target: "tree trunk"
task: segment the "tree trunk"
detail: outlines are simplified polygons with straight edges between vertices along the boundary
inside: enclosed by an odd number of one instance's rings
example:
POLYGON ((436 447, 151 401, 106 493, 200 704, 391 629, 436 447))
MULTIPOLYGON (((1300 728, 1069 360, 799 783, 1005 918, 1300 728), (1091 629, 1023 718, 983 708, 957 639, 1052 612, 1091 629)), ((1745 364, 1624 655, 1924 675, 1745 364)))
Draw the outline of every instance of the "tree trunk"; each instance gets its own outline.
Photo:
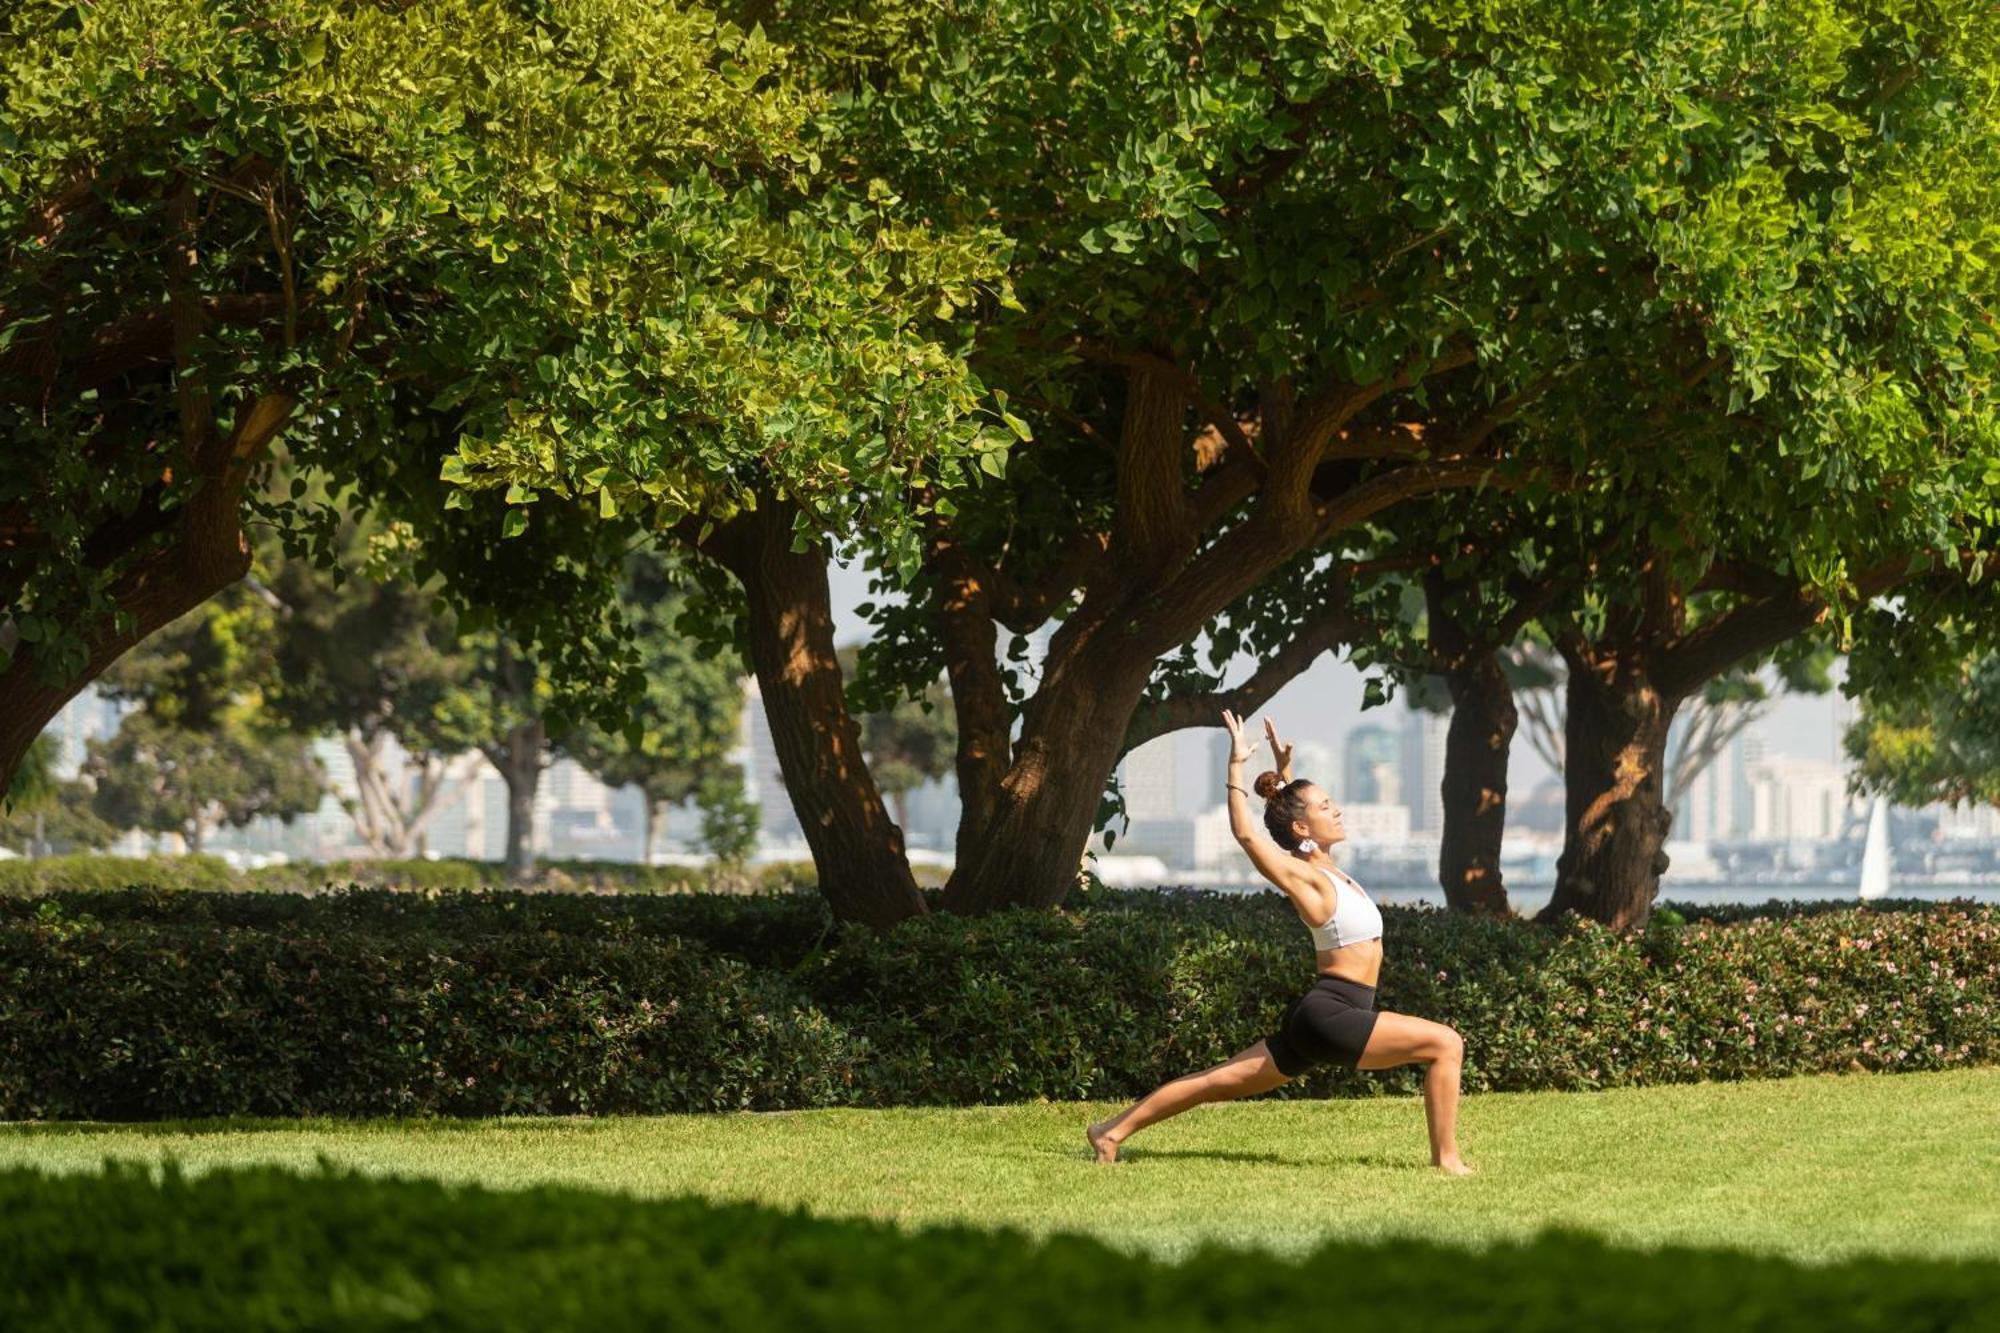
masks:
POLYGON ((202 820, 191 820, 185 827, 184 834, 186 853, 190 855, 200 855, 203 849, 204 841, 202 820))
POLYGON ((858 723, 846 707, 843 680, 835 652, 825 549, 792 550, 794 507, 771 496, 762 496, 758 507, 719 527, 702 548, 735 576, 745 592, 751 657, 785 786, 812 854, 821 891, 836 918, 884 929, 927 910, 906 859, 901 831, 892 820, 863 758, 858 723))
POLYGON ((418 792, 408 809, 399 811, 402 831, 398 844, 398 857, 422 856, 427 849, 429 825, 465 797, 465 783, 459 780, 448 799, 443 794, 444 788, 454 780, 453 764, 436 756, 429 756, 422 761, 418 792))
POLYGON ((88 658, 82 671, 55 684, 46 679, 31 654, 18 648, 0 678, 0 780, 0 791, 11 783, 30 746, 66 704, 136 644, 241 578, 250 566, 251 554, 239 526, 235 496, 212 495, 207 490, 194 496, 183 524, 183 538, 173 546, 139 562, 115 583, 110 593, 127 623, 122 630, 109 618, 86 637, 88 658))
POLYGON ((1663 849, 1673 819, 1662 800, 1667 734, 1680 698, 1661 690, 1647 668, 1643 651, 1610 651, 1571 661, 1568 681, 1565 737, 1566 835, 1554 895, 1539 919, 1552 920, 1570 910, 1621 931, 1645 925, 1668 862, 1663 849))
POLYGON ((380 764, 381 737, 367 738, 357 729, 350 729, 341 736, 354 775, 356 798, 348 813, 359 835, 376 857, 393 855, 387 812, 384 806, 384 787, 380 764))
POLYGON ((641 864, 649 867, 655 864, 654 842, 661 803, 648 794, 642 794, 642 827, 641 864))
POLYGON ((545 725, 539 717, 509 730, 502 775, 508 789, 508 822, 506 840, 505 873, 510 881, 520 882, 531 878, 536 868, 533 829, 535 801, 542 769, 542 754, 546 741, 545 725))
POLYGON ((1027 713, 1012 763, 986 821, 976 828, 961 824, 955 866, 945 891, 945 908, 956 913, 980 914, 1011 907, 1049 909, 1059 905, 1075 883, 1103 796, 1124 747, 1125 730, 1143 697, 1154 655, 1101 643, 1069 655, 1044 678, 1027 713))
MULTIPOLYGON (((84 636, 86 660, 82 671, 53 684, 43 677, 42 664, 17 647, 6 670, 0 670, 0 791, 10 785, 28 749, 59 711, 130 648, 241 578, 251 566, 251 551, 241 528, 240 504, 249 468, 289 420, 296 404, 288 394, 268 393, 248 399, 227 436, 192 451, 209 464, 204 485, 190 497, 178 521, 179 533, 175 543, 134 563, 112 582, 108 594, 120 613, 92 627, 84 636)), ((129 547, 109 552, 121 557, 129 547)))
POLYGON ((1505 916, 1508 910, 1500 860, 1507 794, 1508 760, 1518 717, 1512 691, 1495 653, 1488 652, 1446 675, 1453 705, 1448 731, 1442 784, 1443 825, 1439 868, 1440 882, 1450 911, 1505 916))

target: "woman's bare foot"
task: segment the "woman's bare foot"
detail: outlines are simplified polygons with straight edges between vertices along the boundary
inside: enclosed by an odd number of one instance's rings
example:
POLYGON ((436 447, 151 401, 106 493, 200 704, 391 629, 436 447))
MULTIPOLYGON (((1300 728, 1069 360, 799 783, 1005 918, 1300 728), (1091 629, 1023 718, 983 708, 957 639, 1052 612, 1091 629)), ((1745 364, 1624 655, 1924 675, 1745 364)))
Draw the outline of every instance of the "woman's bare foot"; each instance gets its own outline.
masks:
POLYGON ((1432 1164, 1441 1173, 1454 1176, 1467 1176, 1473 1174, 1474 1170, 1455 1155, 1448 1158, 1436 1161, 1432 1164))
POLYGON ((1086 1136, 1094 1153, 1096 1161, 1100 1163, 1118 1163, 1119 1142, 1108 1134, 1109 1121, 1089 1125, 1086 1130, 1086 1136))

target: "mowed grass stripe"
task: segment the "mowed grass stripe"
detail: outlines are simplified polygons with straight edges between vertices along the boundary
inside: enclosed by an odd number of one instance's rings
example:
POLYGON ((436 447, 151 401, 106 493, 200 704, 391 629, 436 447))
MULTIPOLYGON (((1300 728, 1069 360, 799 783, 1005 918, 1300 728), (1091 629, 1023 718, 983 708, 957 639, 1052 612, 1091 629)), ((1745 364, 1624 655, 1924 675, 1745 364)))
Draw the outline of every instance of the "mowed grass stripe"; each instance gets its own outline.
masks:
POLYGON ((1900 1076, 1861 1075, 1603 1092, 1491 1095, 1466 1100, 1461 1135, 1478 1177, 1443 1180, 1426 1169, 1420 1104, 1410 1099, 1240 1103, 1201 1109, 1140 1135, 1119 1167, 1086 1161, 1081 1126, 1112 1108, 1089 1104, 581 1120, 284 1122, 0 1127, 0 1166, 95 1171, 106 1158, 181 1162, 190 1172, 251 1163, 310 1168, 323 1158, 367 1173, 429 1177, 505 1189, 558 1183, 656 1198, 686 1194, 917 1226, 953 1224, 1090 1234, 1116 1247, 1176 1258, 1207 1242, 1297 1253, 1330 1240, 1372 1241, 1410 1236, 1469 1246, 1527 1238, 1551 1226, 1589 1231, 1619 1245, 1724 1247, 1818 1261, 1865 1253, 2000 1258, 2000 1069, 1900 1076))

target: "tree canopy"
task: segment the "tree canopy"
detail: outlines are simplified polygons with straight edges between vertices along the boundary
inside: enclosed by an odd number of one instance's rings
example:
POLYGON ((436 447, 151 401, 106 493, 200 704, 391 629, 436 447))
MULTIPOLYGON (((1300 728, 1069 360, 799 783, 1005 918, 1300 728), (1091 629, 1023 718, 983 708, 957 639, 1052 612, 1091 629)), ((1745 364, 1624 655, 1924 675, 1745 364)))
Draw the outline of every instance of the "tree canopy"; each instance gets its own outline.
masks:
MULTIPOLYGON (((743 500, 739 471, 759 458, 827 513, 855 513, 873 472, 921 471, 934 453, 991 447, 991 428, 952 425, 977 399, 962 365, 923 331, 996 271, 989 239, 941 238, 896 216, 866 180, 834 180, 810 141, 823 98, 789 74, 781 50, 704 10, 635 0, 570 0, 529 8, 471 0, 403 7, 158 0, 104 7, 32 0, 8 9, 0 55, 0 429, 12 464, 0 478, 0 668, 12 705, 0 730, 0 774, 71 694, 127 648, 244 573, 246 510, 324 535, 334 516, 293 494, 270 506, 253 499, 281 433, 298 462, 409 506, 395 517, 438 523, 447 502, 495 538, 652 504, 705 521, 743 500)), ((516 579, 497 607, 537 631, 547 662, 564 661, 563 619, 613 586, 601 568, 592 577, 516 579)))

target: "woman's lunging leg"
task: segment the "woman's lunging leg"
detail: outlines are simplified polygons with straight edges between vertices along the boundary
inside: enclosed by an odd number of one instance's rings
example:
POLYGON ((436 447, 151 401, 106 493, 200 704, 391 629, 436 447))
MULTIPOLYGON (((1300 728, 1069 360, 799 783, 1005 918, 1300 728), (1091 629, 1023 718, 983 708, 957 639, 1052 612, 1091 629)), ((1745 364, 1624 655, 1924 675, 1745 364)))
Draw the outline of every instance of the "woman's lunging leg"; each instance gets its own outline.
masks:
POLYGON ((1118 1161, 1119 1146, 1139 1130, 1201 1104, 1236 1099, 1268 1091, 1288 1081, 1271 1058, 1265 1042, 1261 1042, 1212 1068, 1165 1083, 1116 1117, 1087 1127, 1086 1135, 1099 1162, 1118 1161))
POLYGON ((1413 1063, 1427 1063, 1424 1085, 1426 1113, 1433 1165, 1450 1174, 1470 1173, 1460 1157, 1455 1136, 1463 1056, 1463 1040, 1453 1028, 1433 1022, 1387 1011, 1380 1013, 1358 1066, 1362 1070, 1381 1070, 1413 1063))

